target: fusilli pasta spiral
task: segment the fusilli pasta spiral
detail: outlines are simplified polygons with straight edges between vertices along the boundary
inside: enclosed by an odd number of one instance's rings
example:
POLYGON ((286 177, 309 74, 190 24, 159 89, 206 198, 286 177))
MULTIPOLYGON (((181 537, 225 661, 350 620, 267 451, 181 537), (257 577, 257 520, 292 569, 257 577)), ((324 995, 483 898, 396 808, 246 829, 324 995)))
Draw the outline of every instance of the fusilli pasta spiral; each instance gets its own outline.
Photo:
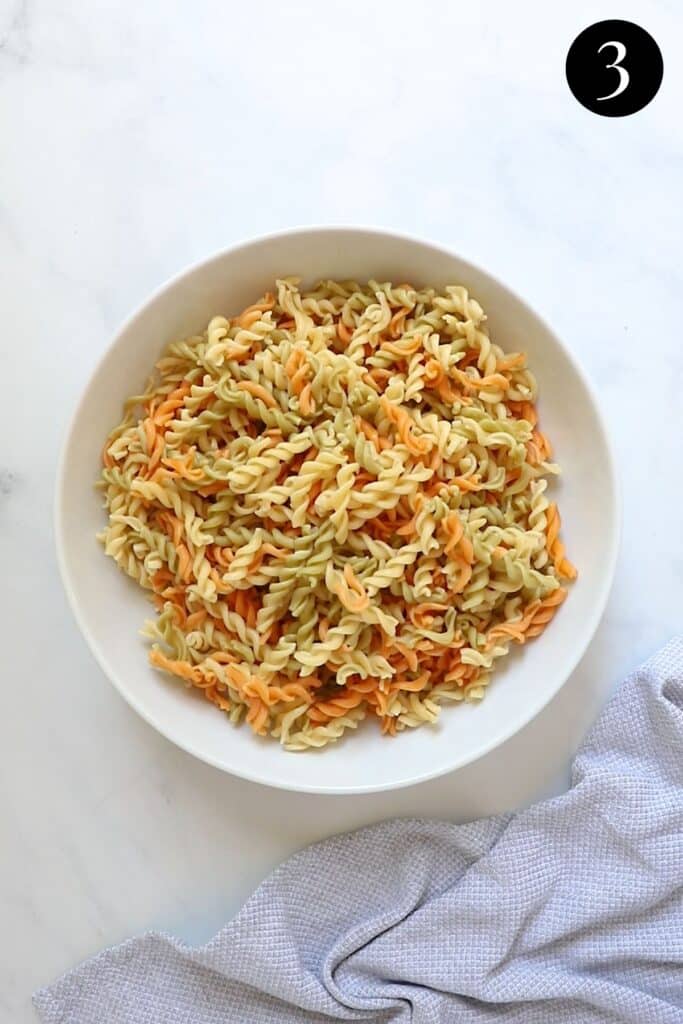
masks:
POLYGON ((244 717, 257 734, 274 736, 288 750, 310 750, 336 740, 370 714, 388 735, 437 720, 442 703, 483 698, 495 661, 543 630, 567 595, 563 584, 577 575, 559 538, 560 514, 546 494, 548 477, 558 472, 548 439, 537 429, 536 384, 522 353, 504 353, 489 337, 484 311, 462 286, 417 289, 407 284, 320 281, 312 291, 300 291, 297 278, 284 278, 267 294, 236 317, 214 316, 203 334, 170 344, 145 392, 130 399, 103 449, 102 489, 109 518, 100 537, 107 555, 150 593, 159 615, 145 627, 152 665, 197 688, 235 723, 244 717))

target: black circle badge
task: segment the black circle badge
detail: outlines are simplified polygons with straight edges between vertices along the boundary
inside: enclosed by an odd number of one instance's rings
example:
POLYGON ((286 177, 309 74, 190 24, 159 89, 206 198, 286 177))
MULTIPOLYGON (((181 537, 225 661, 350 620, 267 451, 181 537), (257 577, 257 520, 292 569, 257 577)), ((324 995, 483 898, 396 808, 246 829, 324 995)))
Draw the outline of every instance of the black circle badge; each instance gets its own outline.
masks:
POLYGON ((566 61, 566 75, 568 84, 575 98, 585 107, 594 113, 609 117, 619 117, 633 114, 647 105, 658 92, 663 76, 663 59, 658 45, 649 33, 634 23, 622 20, 605 20, 591 25, 579 34, 570 47, 566 61))

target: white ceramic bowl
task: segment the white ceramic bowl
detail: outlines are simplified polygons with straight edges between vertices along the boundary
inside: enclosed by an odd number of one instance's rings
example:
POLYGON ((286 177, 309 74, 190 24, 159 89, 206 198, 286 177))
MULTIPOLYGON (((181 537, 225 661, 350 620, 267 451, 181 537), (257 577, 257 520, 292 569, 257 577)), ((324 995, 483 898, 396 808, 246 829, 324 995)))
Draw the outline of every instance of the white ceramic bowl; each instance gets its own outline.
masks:
POLYGON ((295 790, 330 793, 364 792, 408 785, 454 769, 476 759, 510 737, 536 715, 566 681, 588 645, 604 609, 615 566, 619 518, 614 466, 597 403, 579 367, 547 325, 517 296, 485 272, 444 249, 417 240, 380 231, 349 228, 315 228, 283 232, 235 246, 187 270, 164 286, 123 325, 95 370, 75 414, 62 455, 57 484, 56 539, 63 580, 78 623, 102 669, 133 708, 166 737, 190 753, 219 768, 262 783, 295 790), (564 472, 555 488, 564 520, 563 535, 580 575, 554 622, 541 637, 513 654, 497 672, 482 704, 445 707, 438 726, 407 730, 394 740, 382 738, 372 722, 322 752, 285 753, 276 742, 259 739, 246 727, 235 728, 211 704, 150 667, 139 629, 152 610, 143 593, 105 557, 94 537, 105 521, 99 497, 92 486, 98 475, 102 441, 120 417, 122 400, 140 390, 156 358, 169 341, 199 331, 215 313, 234 314, 270 287, 277 276, 300 274, 308 284, 321 277, 411 281, 417 285, 464 284, 485 307, 494 339, 506 350, 526 350, 540 386, 540 415, 564 472))

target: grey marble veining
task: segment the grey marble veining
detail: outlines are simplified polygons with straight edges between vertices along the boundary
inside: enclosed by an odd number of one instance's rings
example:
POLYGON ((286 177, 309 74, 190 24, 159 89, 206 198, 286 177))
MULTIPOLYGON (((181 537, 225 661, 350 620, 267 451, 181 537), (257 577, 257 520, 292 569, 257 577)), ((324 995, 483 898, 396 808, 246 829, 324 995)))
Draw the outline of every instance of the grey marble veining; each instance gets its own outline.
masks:
POLYGON ((350 0, 342 9, 304 0, 293 6, 258 0, 242 6, 207 0, 93 5, 85 0, 0 0, 0 298, 2 307, 0 437, 0 611, 3 684, 0 723, 0 1021, 29 1024, 31 991, 99 947, 150 927, 172 930, 195 943, 211 935, 275 863, 306 841, 392 815, 425 814, 457 820, 516 806, 563 787, 571 753, 617 680, 681 627, 683 572, 680 541, 683 350, 680 339, 683 135, 679 113, 683 75, 673 47, 683 28, 683 8, 660 0, 623 3, 617 16, 637 20, 660 41, 666 67, 661 93, 648 108, 625 120, 595 117, 575 102, 564 82, 565 51, 579 30, 596 19, 595 5, 584 0, 546 10, 534 0, 479 5, 350 0), (434 238, 487 267, 524 295, 571 346, 597 389, 614 440, 624 495, 624 538, 616 582, 604 621, 574 677, 539 717, 495 753, 455 774, 404 792, 339 799, 276 793, 222 775, 170 746, 129 711, 96 667, 67 609, 53 553, 51 511, 56 459, 62 434, 84 382, 117 323, 168 275, 240 238, 300 223, 370 223, 434 238))

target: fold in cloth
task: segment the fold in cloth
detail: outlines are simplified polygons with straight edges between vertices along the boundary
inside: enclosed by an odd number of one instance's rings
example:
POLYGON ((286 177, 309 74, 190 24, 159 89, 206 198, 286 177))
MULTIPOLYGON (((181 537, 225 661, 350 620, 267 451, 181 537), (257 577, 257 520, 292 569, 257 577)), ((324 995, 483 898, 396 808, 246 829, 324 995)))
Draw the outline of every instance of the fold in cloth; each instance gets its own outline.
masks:
POLYGON ((50 1024, 299 1024, 340 1020, 425 1024, 472 1022, 681 1024, 683 1018, 683 639, 675 640, 623 684, 583 744, 573 763, 571 788, 566 794, 507 818, 499 817, 464 825, 399 819, 325 841, 296 854, 269 877, 234 919, 205 946, 193 949, 170 937, 152 933, 101 953, 33 997, 40 1016, 50 1024))

